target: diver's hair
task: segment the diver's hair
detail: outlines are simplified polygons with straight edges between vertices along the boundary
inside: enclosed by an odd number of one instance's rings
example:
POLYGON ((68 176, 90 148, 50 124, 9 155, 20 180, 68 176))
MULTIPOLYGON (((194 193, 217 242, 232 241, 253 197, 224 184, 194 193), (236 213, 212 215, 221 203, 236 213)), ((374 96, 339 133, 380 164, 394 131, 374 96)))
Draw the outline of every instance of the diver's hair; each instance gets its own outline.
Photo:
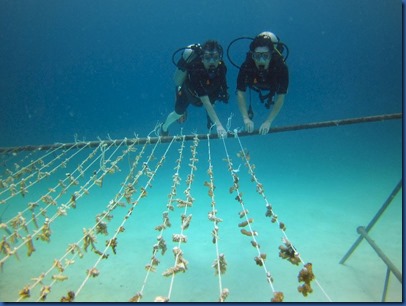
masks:
POLYGON ((206 51, 211 52, 216 51, 220 54, 221 58, 223 54, 223 49, 222 47, 217 41, 213 40, 207 40, 202 46, 202 51, 204 52, 206 51))
POLYGON ((272 40, 270 36, 264 35, 259 35, 254 38, 250 45, 250 51, 253 52, 258 47, 268 47, 271 52, 274 48, 272 40))

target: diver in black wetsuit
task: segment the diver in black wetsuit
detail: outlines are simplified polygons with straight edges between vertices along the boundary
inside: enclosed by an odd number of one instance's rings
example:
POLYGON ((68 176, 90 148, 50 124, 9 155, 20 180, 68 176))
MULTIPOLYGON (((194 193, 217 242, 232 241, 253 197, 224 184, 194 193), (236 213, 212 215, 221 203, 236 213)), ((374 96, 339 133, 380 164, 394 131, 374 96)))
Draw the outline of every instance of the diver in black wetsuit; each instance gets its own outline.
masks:
POLYGON ((274 104, 273 108, 267 118, 262 124, 259 129, 259 134, 266 135, 269 131, 270 127, 283 105, 289 82, 289 77, 288 68, 279 49, 282 46, 272 41, 279 41, 273 33, 269 32, 263 32, 254 38, 250 45, 250 49, 243 64, 241 65, 237 80, 237 98, 239 109, 243 118, 246 131, 250 133, 254 132, 254 124, 252 120, 253 114, 250 102, 248 110, 245 95, 247 87, 258 92, 261 101, 265 106, 268 110, 274 104))
POLYGON ((208 125, 208 129, 213 122, 216 126, 218 137, 226 137, 227 133, 220 121, 213 107, 216 99, 227 103, 228 99, 226 76, 227 69, 222 59, 223 52, 220 44, 213 40, 209 40, 200 47, 200 45, 195 45, 185 48, 184 54, 177 64, 178 69, 175 74, 176 92, 176 97, 175 110, 169 114, 165 122, 162 124, 160 134, 164 136, 168 135, 168 128, 175 120, 185 120, 187 107, 191 104, 199 107, 204 106, 209 120, 208 125))

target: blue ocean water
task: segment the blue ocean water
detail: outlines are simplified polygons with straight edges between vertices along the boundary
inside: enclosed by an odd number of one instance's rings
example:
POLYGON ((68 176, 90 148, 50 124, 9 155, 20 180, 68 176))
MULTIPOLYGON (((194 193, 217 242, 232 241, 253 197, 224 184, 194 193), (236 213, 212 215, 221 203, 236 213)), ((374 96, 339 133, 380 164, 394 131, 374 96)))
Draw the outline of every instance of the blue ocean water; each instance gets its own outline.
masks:
MULTIPOLYGON (((221 42, 224 48, 235 38, 242 36, 254 36, 265 29, 275 32, 289 47, 290 86, 286 104, 275 124, 280 125, 397 112, 401 111, 402 69, 401 2, 396 0, 384 1, 379 0, 337 1, 306 0, 299 5, 296 1, 204 1, 197 4, 190 1, 90 1, 1 1, 0 19, 1 35, 0 40, 1 106, 1 146, 9 146, 73 141, 75 133, 81 139, 93 140, 98 137, 124 138, 135 133, 144 135, 151 131, 157 121, 163 121, 173 108, 174 100, 172 52, 188 44, 213 38, 221 42)), ((231 98, 228 107, 218 107, 223 123, 231 112, 238 113, 234 94, 237 70, 226 61, 231 98)), ((184 128, 189 132, 195 129, 205 133, 205 121, 197 127, 193 119, 184 128)), ((247 46, 242 43, 232 50, 237 62, 239 54, 245 54, 247 46)), ((201 118, 201 110, 195 109, 191 114, 201 118)), ((263 109, 258 105, 255 113, 261 113, 263 109)))
MULTIPOLYGON (((216 38, 225 48, 233 39, 269 31, 276 33, 289 47, 290 86, 284 106, 274 123, 274 127, 402 112, 402 3, 396 0, 349 1, 291 0, 152 1, 2 0, 0 6, 0 147, 62 143, 78 140, 117 139, 146 136, 173 110, 174 97, 172 53, 183 46, 216 38)), ((357 238, 356 227, 367 225, 402 177, 402 120, 385 121, 240 138, 275 211, 287 227, 287 233, 305 262, 312 262, 319 286, 313 283, 314 292, 306 298, 297 292, 299 267, 278 258, 281 233, 264 215, 265 205, 240 154, 238 139, 212 140, 210 149, 214 172, 216 207, 223 222, 219 223, 219 247, 229 261, 227 271, 222 277, 224 286, 230 289, 229 301, 269 301, 273 294, 264 272, 252 259, 258 255, 249 238, 240 234, 239 203, 229 189, 234 184, 226 161, 228 151, 239 176, 239 185, 263 250, 268 256, 266 263, 272 275, 274 290, 283 291, 287 302, 305 301, 380 302, 386 267, 365 241, 344 266, 337 263, 357 238)), ((75 301, 127 301, 145 285, 146 269, 158 232, 153 228, 162 222, 162 213, 166 208, 180 148, 180 141, 171 145, 163 164, 147 188, 148 196, 140 199, 120 236, 116 255, 109 249, 109 259, 97 263, 101 275, 87 282, 75 301)), ((101 188, 94 186, 78 202, 77 207, 53 222, 51 242, 33 240, 37 251, 26 257, 26 246, 22 244, 18 260, 13 256, 5 261, 0 281, 0 301, 16 301, 23 287, 33 283, 32 279, 46 272, 48 279, 32 288, 31 302, 39 299, 41 287, 53 281, 51 276, 59 273, 53 266, 55 258, 61 258, 70 244, 82 238, 82 229, 93 227, 96 215, 104 211, 114 196, 120 193, 134 159, 143 148, 139 145, 118 164, 120 171, 107 175, 101 188)), ((197 169, 191 191, 196 203, 188 211, 194 216, 187 232, 188 242, 181 245, 189 268, 185 273, 176 274, 171 301, 218 301, 219 286, 212 264, 217 255, 212 240, 213 223, 207 220, 211 202, 205 182, 209 181, 207 140, 199 140, 197 169)), ((0 212, 2 220, 10 226, 14 217, 35 200, 44 206, 43 195, 76 170, 93 149, 88 148, 75 155, 76 150, 51 153, 34 151, 2 156, 0 174, 3 182, 21 167, 38 158, 46 162, 64 154, 44 171, 51 171, 69 156, 73 156, 65 168, 61 167, 44 177, 40 172, 26 181, 42 180, 23 197, 18 194, 10 199, 10 188, 0 188, 0 212)), ((398 195, 370 234, 398 268, 402 271, 402 196, 398 195)), ((142 301, 153 301, 157 295, 166 296, 171 279, 160 276, 173 262, 171 234, 179 231, 181 210, 177 207, 171 216, 172 227, 165 232, 169 251, 146 283, 142 301)), ((97 256, 89 251, 63 272, 69 280, 55 283, 46 301, 57 301, 69 291, 79 289, 88 269, 96 264, 97 256)), ((232 114, 231 129, 243 126, 234 94, 238 71, 226 60, 230 103, 215 105, 223 125, 232 114)), ((175 123, 170 128, 171 134, 207 133, 204 109, 189 107, 187 121, 182 125, 175 123)), ((115 146, 98 150, 93 164, 80 176, 76 173, 79 185, 72 185, 57 203, 65 203, 101 169, 99 161, 115 151, 115 146)), ((154 145, 148 145, 133 176, 146 164, 153 170, 169 145, 161 143, 154 152, 154 145)), ((97 235, 97 248, 103 250, 106 241, 120 225, 129 209, 128 203, 125 208, 118 207, 109 223, 109 236, 97 235)), ((185 146, 178 197, 183 198, 192 156, 190 140, 185 146)), ((388 295, 388 301, 401 301, 402 287, 392 275, 388 295)), ((236 62, 241 61, 248 46, 242 41, 232 46, 231 55, 236 62)), ((265 108, 253 95, 256 128, 266 116, 265 108)), ((38 219, 41 223, 57 211, 57 207, 51 206, 38 219)), ((141 186, 147 186, 149 172, 145 172, 137 184, 137 197, 141 186)), ((122 146, 110 160, 115 160, 128 146, 122 146)), ((20 237, 14 246, 19 246, 24 239, 20 237)), ((27 210, 26 220, 30 220, 31 212, 27 210)), ((20 177, 14 184, 21 186, 20 177)), ((36 232, 32 223, 29 231, 36 232)))

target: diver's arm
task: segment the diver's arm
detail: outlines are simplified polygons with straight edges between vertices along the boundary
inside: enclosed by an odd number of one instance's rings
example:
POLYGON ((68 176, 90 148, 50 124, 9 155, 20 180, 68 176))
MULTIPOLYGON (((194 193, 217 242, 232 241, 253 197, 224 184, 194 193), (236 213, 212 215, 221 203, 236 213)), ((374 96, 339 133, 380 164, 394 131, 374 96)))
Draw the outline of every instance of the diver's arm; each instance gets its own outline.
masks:
POLYGON ((254 129, 254 124, 252 120, 250 119, 248 114, 245 96, 245 92, 241 91, 242 90, 237 90, 237 96, 238 106, 241 114, 243 118, 244 124, 247 131, 247 132, 251 133, 254 129))
POLYGON ((216 126, 219 137, 228 135, 227 134, 227 133, 223 127, 212 105, 208 96, 206 94, 205 96, 201 96, 199 97, 205 108, 211 120, 216 126))
POLYGON ((278 94, 276 99, 275 104, 267 119, 265 120, 267 121, 271 122, 269 123, 271 124, 279 113, 284 104, 285 94, 278 94))
POLYGON ((267 118, 261 126, 259 130, 259 134, 264 135, 268 133, 272 123, 280 111, 284 103, 285 95, 286 94, 278 94, 277 98, 276 99, 274 107, 273 106, 272 110, 267 118))
POLYGON ((245 96, 245 92, 238 90, 237 91, 237 95, 238 107, 243 118, 243 120, 248 119, 249 119, 248 112, 247 113, 247 108, 245 96))

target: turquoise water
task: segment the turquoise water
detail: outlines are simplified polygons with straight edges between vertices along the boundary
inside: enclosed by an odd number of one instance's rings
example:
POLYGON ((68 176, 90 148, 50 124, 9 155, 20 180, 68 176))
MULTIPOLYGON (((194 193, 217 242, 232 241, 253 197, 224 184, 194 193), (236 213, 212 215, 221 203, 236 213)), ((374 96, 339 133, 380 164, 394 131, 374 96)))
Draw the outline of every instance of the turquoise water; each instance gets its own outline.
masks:
MULTIPOLYGON (((356 229, 369 223, 402 178, 402 119, 237 138, 186 141, 180 158, 181 138, 173 143, 135 145, 130 152, 128 145, 51 151, 39 150, 0 154, 0 210, 3 240, 1 252, 0 301, 17 301, 21 290, 28 286, 31 296, 24 301, 41 300, 41 291, 51 287, 45 301, 58 301, 70 291, 75 292, 75 301, 125 302, 141 291, 143 302, 153 301, 158 295, 174 301, 218 301, 222 289, 229 289, 228 302, 269 302, 276 292, 283 292, 286 302, 380 302, 384 286, 386 266, 367 242, 363 241, 343 266, 339 262, 359 236, 356 229), (108 210, 110 202, 121 197, 130 182, 136 189, 129 202, 120 198, 120 206, 110 212, 113 217, 107 224, 107 234, 95 234, 95 249, 109 256, 106 260, 83 246, 84 231, 96 226, 98 215, 108 210), (188 269, 172 278, 161 275, 175 264, 173 233, 187 235, 187 242, 180 245, 188 269), (243 210, 236 191, 229 192, 237 175, 243 204, 253 221, 250 225, 260 249, 253 248, 251 238, 241 233, 239 213, 243 210), (310 283, 314 291, 305 298, 298 290, 298 275, 306 263, 312 263, 315 279, 310 283), (279 247, 287 237, 301 257, 297 266, 279 257, 279 247), (167 252, 155 254, 160 262, 150 274, 146 269, 160 233, 166 242, 167 252), (257 191, 257 184, 262 184, 266 197, 279 221, 274 223, 265 215, 267 202, 257 191), (213 264, 219 254, 224 254, 228 267, 219 279, 213 264), (213 243, 214 222, 208 219, 214 199, 218 219, 218 244, 213 243), (171 225, 161 233, 154 229, 163 223, 163 215, 170 203, 175 207, 168 215, 171 225), (257 182, 252 182, 252 174, 241 156, 242 148, 248 152, 257 182), (169 195, 173 190, 173 176, 180 161, 179 184, 171 203, 169 195), (51 234, 49 242, 40 239, 45 220, 49 218, 51 234), (186 189, 194 200, 191 208, 178 208, 176 200, 187 200, 186 189), (209 151, 214 183, 213 198, 209 197, 209 151), (189 227, 182 232, 181 214, 192 215, 189 227), (117 168, 104 176, 102 184, 97 180, 117 159, 117 168), (28 256, 26 243, 29 234, 36 251, 28 256), (26 209, 34 203, 39 204, 34 210, 39 229, 34 225, 32 211, 26 209), (253 259, 261 253, 267 254, 262 267, 253 259), (37 166, 19 176, 15 174, 33 162, 37 166), (115 238, 117 242, 116 254, 105 242, 115 238), (67 251, 76 242, 83 256, 67 251), (87 271, 94 266, 99 276, 87 278, 87 271), (191 145, 196 145, 195 164, 191 165, 191 145), (23 181, 27 189, 24 196, 19 192, 23 181), (194 175, 189 187, 186 181, 192 170, 194 175), (286 231, 280 231, 278 222, 285 223, 286 231), (55 265, 59 260, 63 266, 63 273, 55 265), (72 209, 72 195, 77 207, 72 209), (68 278, 60 282, 51 278, 68 278), (227 153, 233 165, 227 164, 227 153), (15 229, 19 236, 12 240, 15 229), (137 159, 134 171, 129 170, 137 159), (125 230, 116 235, 122 225, 125 230), (12 254, 15 247, 18 257, 12 254)), ((172 53, 183 46, 213 38, 219 40, 225 49, 232 40, 241 36, 253 36, 263 31, 274 31, 289 47, 290 84, 285 104, 272 126, 276 127, 402 112, 402 7, 400 1, 362 0, 355 1, 311 0, 280 0, 173 1, 84 1, 13 0, 0 3, 0 105, 0 147, 70 143, 136 137, 145 138, 173 110, 172 53)), ((402 271, 403 225, 403 199, 400 191, 369 234, 398 270, 402 271)), ((234 94, 238 70, 225 58, 230 97, 229 104, 215 104, 216 111, 224 126, 231 116, 230 131, 243 126, 234 94)), ((189 107, 187 122, 170 126, 170 135, 206 134, 205 110, 189 107)), ((403 301, 402 284, 391 274, 386 301, 403 301)), ((255 127, 259 127, 268 114, 254 93, 252 99, 255 127)), ((233 61, 241 61, 247 49, 245 42, 241 41, 230 50, 233 61)))

